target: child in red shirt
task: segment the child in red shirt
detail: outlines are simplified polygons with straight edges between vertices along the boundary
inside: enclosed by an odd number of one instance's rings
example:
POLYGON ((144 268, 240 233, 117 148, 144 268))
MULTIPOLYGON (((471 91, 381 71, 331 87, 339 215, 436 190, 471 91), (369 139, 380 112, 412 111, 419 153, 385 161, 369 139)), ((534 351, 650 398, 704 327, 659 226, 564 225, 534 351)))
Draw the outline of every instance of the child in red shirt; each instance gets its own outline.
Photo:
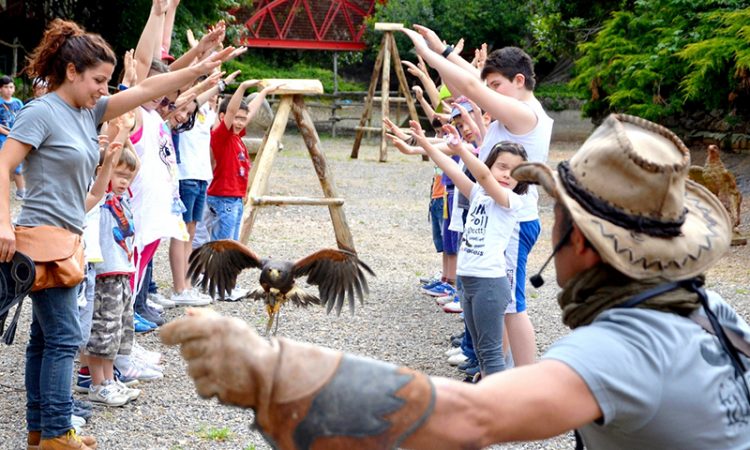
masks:
POLYGON ((279 86, 271 85, 262 89, 249 105, 242 100, 246 90, 258 84, 259 80, 247 80, 242 82, 230 99, 224 99, 219 108, 219 123, 211 134, 211 142, 213 169, 213 180, 208 188, 206 201, 209 209, 207 226, 212 240, 227 239, 239 239, 239 233, 243 211, 243 203, 246 193, 251 164, 247 150, 242 140, 247 124, 254 116, 267 95, 277 90, 279 86))

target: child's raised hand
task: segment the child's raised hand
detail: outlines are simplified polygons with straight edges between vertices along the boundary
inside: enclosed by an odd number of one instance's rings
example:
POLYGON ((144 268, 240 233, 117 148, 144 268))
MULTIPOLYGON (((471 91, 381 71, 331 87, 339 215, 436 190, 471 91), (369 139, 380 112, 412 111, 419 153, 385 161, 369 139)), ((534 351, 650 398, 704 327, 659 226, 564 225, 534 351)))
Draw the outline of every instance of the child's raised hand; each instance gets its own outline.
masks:
POLYGON ((383 122, 390 132, 397 137, 405 141, 409 139, 407 135, 387 117, 383 117, 383 122))
POLYGON ((418 100, 421 100, 423 97, 423 89, 419 86, 414 85, 412 88, 413 91, 418 100))
POLYGON ((449 149, 452 154, 456 154, 462 147, 463 143, 460 135, 457 129, 453 125, 447 124, 443 125, 442 129, 445 135, 445 139, 449 149))
POLYGON ((242 46, 237 48, 231 53, 227 59, 228 60, 234 59, 247 52, 248 48, 246 46, 242 46))
POLYGON ((130 87, 134 86, 137 82, 136 63, 134 56, 134 50, 130 49, 125 53, 123 61, 123 85, 130 87))
POLYGON ((107 147, 109 144, 109 137, 105 134, 102 134, 98 135, 98 141, 99 151, 101 152, 105 151, 107 147))
POLYGON ((169 0, 153 0, 152 5, 153 13, 158 16, 165 14, 169 8, 170 2, 169 0))
POLYGON ((414 155, 418 153, 414 149, 406 142, 400 138, 390 133, 386 133, 386 136, 394 147, 395 147, 402 153, 406 155, 414 155))
POLYGON ((407 69, 408 72, 414 76, 418 78, 419 78, 425 74, 419 68, 409 61, 403 60, 402 63, 407 69))
POLYGON ((111 142, 107 147, 104 154, 104 158, 102 166, 105 168, 114 168, 119 160, 123 147, 123 143, 119 142, 111 142))
POLYGON ((445 45, 434 31, 424 26, 415 24, 413 27, 424 39, 431 50, 438 53, 442 53, 445 47, 445 45))
POLYGON ((421 71, 425 73, 425 74, 429 74, 429 72, 426 63, 425 63, 423 58, 419 55, 417 55, 418 60, 418 64, 417 64, 421 71))
POLYGON ((456 54, 460 54, 463 50, 464 46, 464 38, 460 38, 459 40, 454 47, 454 50, 453 50, 456 54))
POLYGON ((227 76, 224 80, 225 84, 228 85, 234 82, 238 75, 239 76, 241 72, 240 70, 236 70, 236 71, 227 76))
POLYGON ((407 35, 411 39, 416 51, 418 52, 430 49, 429 48, 425 39, 417 32, 405 27, 400 29, 400 31, 407 35))
POLYGON ((423 130, 419 122, 418 121, 410 120, 409 123, 412 134, 420 145, 428 142, 423 130))

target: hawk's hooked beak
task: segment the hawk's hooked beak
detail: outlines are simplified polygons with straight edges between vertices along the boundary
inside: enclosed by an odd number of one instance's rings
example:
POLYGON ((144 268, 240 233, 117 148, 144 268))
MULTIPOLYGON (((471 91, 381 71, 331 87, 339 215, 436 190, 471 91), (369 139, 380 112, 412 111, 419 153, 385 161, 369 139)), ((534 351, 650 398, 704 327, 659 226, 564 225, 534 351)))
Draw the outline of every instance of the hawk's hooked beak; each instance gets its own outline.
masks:
POLYGON ((278 280, 279 278, 279 271, 276 269, 270 269, 269 272, 269 277, 274 280, 278 280))

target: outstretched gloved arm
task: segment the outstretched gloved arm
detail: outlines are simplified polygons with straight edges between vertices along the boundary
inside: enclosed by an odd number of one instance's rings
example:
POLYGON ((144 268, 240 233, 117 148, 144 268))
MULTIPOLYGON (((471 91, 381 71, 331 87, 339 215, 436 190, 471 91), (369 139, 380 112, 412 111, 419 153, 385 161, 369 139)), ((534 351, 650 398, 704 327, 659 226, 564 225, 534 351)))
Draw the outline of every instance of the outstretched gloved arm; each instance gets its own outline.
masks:
POLYGON ((221 316, 211 311, 190 310, 187 317, 172 322, 162 327, 161 340, 168 345, 182 344, 181 352, 188 363, 188 373, 195 381, 197 392, 204 398, 217 396, 222 403, 255 409, 256 425, 270 443, 281 449, 314 448, 338 449, 363 448, 396 448, 428 419, 433 410, 435 394, 430 378, 416 371, 311 345, 283 339, 264 340, 240 319, 221 316))

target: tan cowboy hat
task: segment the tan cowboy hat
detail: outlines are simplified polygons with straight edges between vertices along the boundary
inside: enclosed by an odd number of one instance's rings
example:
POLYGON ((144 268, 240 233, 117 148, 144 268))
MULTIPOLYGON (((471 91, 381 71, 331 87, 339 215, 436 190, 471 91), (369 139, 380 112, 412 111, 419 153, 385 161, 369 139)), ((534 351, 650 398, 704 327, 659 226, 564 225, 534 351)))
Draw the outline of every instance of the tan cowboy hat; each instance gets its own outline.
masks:
POLYGON ((717 261, 729 248, 731 233, 730 218, 717 197, 702 186, 688 179, 690 160, 689 150, 674 133, 659 125, 637 117, 626 115, 611 115, 592 134, 568 162, 560 163, 556 174, 546 164, 526 163, 518 166, 511 175, 518 180, 541 184, 549 194, 568 208, 576 225, 599 253, 603 261, 632 278, 643 279, 658 276, 670 280, 686 279, 702 273, 717 261))

